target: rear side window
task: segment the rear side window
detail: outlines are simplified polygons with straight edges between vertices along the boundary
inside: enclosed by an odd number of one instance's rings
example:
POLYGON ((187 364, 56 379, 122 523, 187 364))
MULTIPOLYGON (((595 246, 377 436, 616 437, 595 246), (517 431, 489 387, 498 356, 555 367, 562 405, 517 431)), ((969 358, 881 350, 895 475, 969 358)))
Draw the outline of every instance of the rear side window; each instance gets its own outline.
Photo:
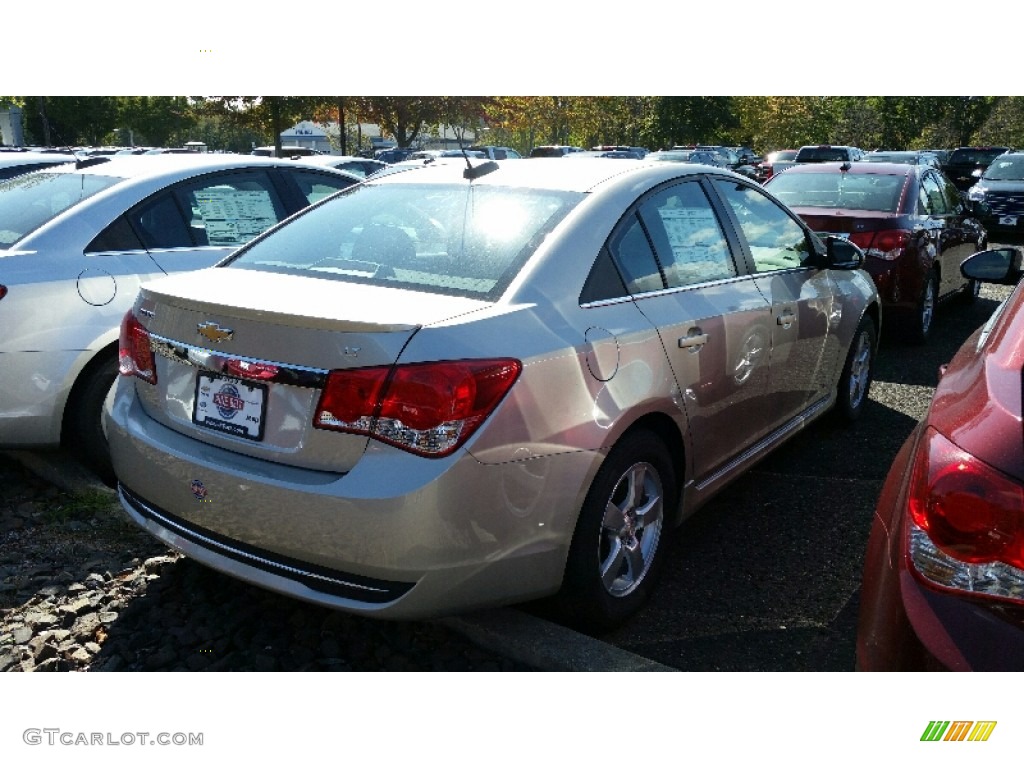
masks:
POLYGON ((167 249, 209 246, 220 247, 234 247, 242 245, 283 219, 287 213, 267 174, 260 172, 218 174, 179 184, 149 199, 128 214, 131 225, 138 233, 147 249, 167 249))
POLYGON ((64 211, 103 190, 119 182, 119 178, 77 173, 57 173, 42 172, 14 178, 0 184, 0 249, 8 248, 64 211))
POLYGON ((693 181, 666 188, 649 197, 640 208, 640 215, 652 236, 664 273, 667 286, 671 288, 734 277, 737 273, 730 250, 718 220, 699 182, 693 181))

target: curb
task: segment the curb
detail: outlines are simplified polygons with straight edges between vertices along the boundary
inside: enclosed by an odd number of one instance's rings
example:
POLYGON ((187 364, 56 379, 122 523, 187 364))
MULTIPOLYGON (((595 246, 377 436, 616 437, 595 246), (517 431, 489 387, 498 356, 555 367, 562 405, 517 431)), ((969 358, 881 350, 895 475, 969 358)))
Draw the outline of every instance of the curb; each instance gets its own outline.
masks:
POLYGON ((504 608, 436 620, 435 623, 462 635, 477 645, 540 671, 559 672, 676 672, 677 670, 553 623, 510 608, 504 608))

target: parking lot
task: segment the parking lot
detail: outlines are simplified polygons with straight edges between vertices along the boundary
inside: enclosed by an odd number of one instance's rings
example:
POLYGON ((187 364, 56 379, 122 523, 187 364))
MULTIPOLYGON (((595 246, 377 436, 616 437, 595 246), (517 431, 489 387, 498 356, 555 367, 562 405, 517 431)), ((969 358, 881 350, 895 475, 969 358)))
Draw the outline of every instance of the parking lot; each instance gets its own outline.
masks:
MULTIPOLYGON (((970 334, 988 318, 1008 289, 985 285, 980 300, 968 308, 954 303, 940 307, 932 342, 921 348, 883 339, 868 409, 856 427, 846 428, 829 419, 819 421, 726 490, 684 525, 673 544, 672 557, 651 603, 629 623, 597 640, 670 668, 691 671, 852 671, 861 564, 875 502, 891 460, 929 402, 939 369, 970 334)), ((498 631, 489 631, 489 652, 479 656, 467 650, 458 637, 435 625, 355 620, 249 587, 202 567, 179 561, 148 567, 156 587, 122 614, 107 634, 117 642, 96 654, 97 668, 189 668, 242 669, 519 669, 542 664, 499 661, 502 654, 515 657, 526 644, 523 633, 551 634, 551 625, 529 619, 544 614, 536 605, 513 610, 517 618, 498 631), (167 630, 142 632, 156 620, 167 630), (130 652, 138 657, 137 667, 125 661, 130 652), (351 659, 341 663, 326 650, 351 659)), ((142 559, 160 554, 155 543, 146 539, 142 559)), ((605 657, 590 668, 616 668, 605 657)))

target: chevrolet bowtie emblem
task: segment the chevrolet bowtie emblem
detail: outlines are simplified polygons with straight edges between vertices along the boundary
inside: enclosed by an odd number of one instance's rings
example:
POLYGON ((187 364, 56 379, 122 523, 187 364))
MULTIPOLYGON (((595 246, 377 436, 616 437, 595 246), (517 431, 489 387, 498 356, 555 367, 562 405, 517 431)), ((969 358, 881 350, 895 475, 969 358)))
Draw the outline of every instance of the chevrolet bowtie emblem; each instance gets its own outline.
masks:
POLYGON ((222 341, 232 339, 234 331, 227 328, 223 328, 214 322, 205 322, 197 325, 197 332, 202 336, 214 343, 219 343, 222 341))

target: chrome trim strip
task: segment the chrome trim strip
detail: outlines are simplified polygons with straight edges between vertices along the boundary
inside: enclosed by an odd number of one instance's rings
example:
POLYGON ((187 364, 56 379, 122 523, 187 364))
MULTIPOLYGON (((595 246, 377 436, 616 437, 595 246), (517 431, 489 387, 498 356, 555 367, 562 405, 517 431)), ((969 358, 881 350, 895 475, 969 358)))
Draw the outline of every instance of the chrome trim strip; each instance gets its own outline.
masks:
POLYGON ((705 479, 695 484, 698 491, 703 490, 731 472, 757 454, 763 452, 771 445, 779 441, 803 425, 828 404, 830 398, 824 397, 787 423, 780 427, 705 479))
POLYGON ((262 382, 316 389, 323 389, 329 370, 278 363, 273 361, 215 352, 155 335, 150 333, 150 345, 153 353, 181 364, 195 367, 201 370, 242 379, 246 377, 226 372, 227 361, 239 361, 253 364, 274 366, 278 369, 276 374, 268 379, 257 379, 262 382))
POLYGON ((122 488, 118 490, 122 500, 134 507, 141 508, 146 516, 189 540, 205 544, 211 552, 231 555, 242 561, 267 566, 294 574, 299 578, 309 578, 343 587, 381 594, 388 594, 388 590, 333 578, 268 559, 214 540, 167 518, 156 509, 138 497, 122 488))

